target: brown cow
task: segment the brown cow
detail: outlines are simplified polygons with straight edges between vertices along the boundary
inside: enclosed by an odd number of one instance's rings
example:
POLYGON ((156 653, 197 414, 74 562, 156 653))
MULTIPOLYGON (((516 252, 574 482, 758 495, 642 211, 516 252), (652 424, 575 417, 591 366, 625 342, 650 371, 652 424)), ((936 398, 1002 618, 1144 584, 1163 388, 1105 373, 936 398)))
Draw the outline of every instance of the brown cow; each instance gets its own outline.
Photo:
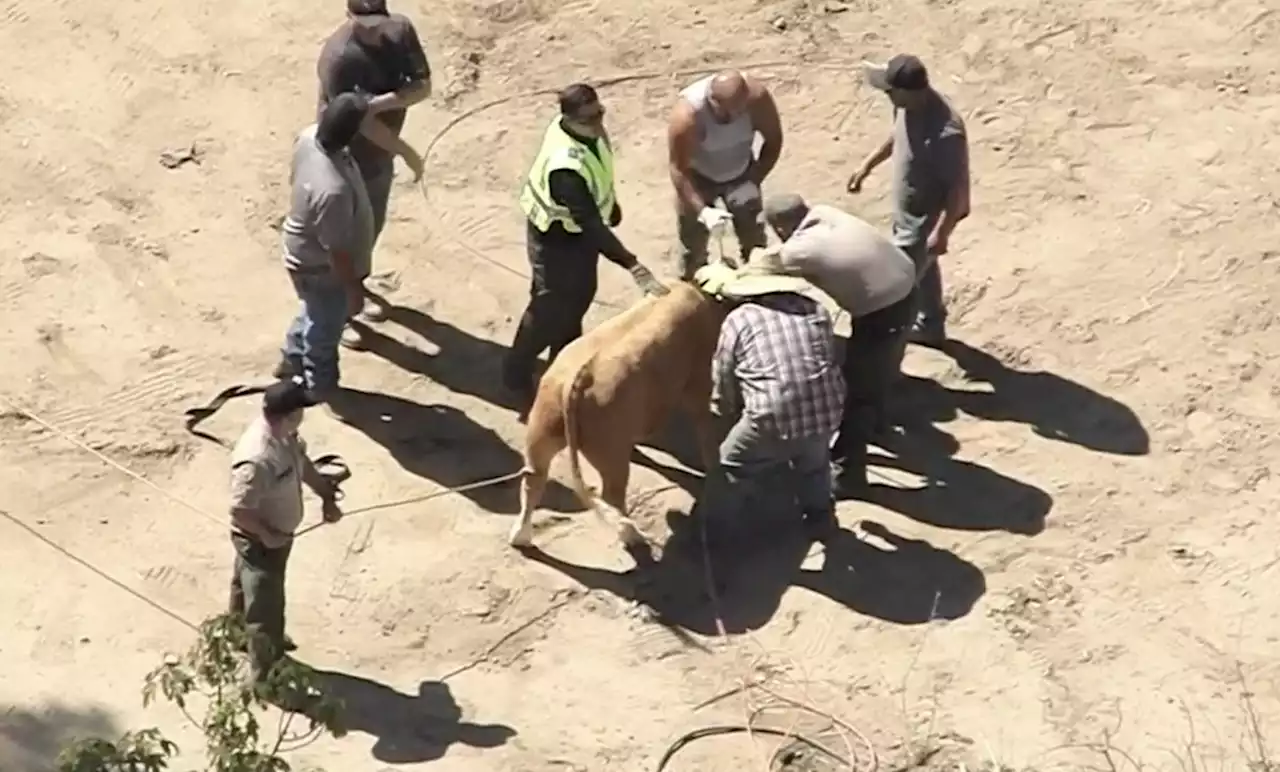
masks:
POLYGON ((716 459, 709 407, 711 380, 710 367, 721 324, 729 309, 690 284, 680 283, 664 296, 647 298, 563 348, 542 377, 528 417, 520 519, 510 531, 509 543, 517 548, 532 544, 532 515, 545 489, 552 460, 562 449, 569 449, 573 487, 585 505, 604 521, 607 515, 617 520, 618 536, 627 547, 642 547, 646 542, 626 513, 626 494, 633 448, 663 426, 674 408, 683 408, 692 420, 708 470, 716 459), (580 452, 601 476, 601 496, 596 496, 588 489, 581 473, 580 452))

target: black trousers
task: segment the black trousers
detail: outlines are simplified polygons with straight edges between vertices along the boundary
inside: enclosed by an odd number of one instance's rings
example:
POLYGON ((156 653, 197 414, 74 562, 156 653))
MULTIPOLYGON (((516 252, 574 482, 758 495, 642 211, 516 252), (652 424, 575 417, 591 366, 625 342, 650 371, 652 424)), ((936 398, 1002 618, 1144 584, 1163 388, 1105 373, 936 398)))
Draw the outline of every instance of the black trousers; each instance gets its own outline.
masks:
POLYGON ((867 463, 867 445, 886 419, 885 410, 888 396, 899 377, 917 307, 917 290, 913 290, 906 298, 888 307, 853 320, 853 332, 846 345, 842 367, 846 385, 846 395, 842 420, 832 447, 832 459, 845 473, 864 474, 867 463))
POLYGON ((521 319, 504 365, 504 378, 509 386, 532 390, 536 361, 543 351, 549 351, 548 362, 552 361, 565 346, 582 335, 584 318, 596 295, 599 253, 586 237, 565 233, 556 228, 546 235, 531 224, 527 224, 527 253, 531 271, 530 301, 521 319))

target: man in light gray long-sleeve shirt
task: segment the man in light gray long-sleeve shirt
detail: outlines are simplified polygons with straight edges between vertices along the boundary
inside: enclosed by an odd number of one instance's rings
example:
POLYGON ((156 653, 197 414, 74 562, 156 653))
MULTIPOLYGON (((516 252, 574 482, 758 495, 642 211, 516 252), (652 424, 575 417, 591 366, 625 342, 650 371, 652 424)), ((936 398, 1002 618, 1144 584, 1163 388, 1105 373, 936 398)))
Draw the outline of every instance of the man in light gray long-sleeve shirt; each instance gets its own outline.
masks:
POLYGON ((363 281, 368 275, 374 235, 374 215, 364 183, 347 147, 368 114, 368 97, 347 92, 329 102, 317 123, 302 130, 294 145, 291 178, 292 195, 290 212, 283 226, 284 262, 302 307, 286 334, 282 361, 274 374, 278 377, 300 374, 318 402, 326 400, 337 389, 339 380, 338 351, 344 325, 364 306, 363 281))
POLYGON ((832 448, 833 482, 838 496, 853 495, 866 489, 867 444, 875 433, 887 427, 886 402, 899 375, 915 312, 915 268, 911 259, 868 223, 851 214, 827 205, 809 206, 801 196, 789 194, 770 197, 765 203, 765 218, 785 242, 775 251, 763 252, 752 258, 764 265, 776 260, 779 272, 803 277, 834 299, 853 319, 852 332, 845 348, 843 369, 846 386, 843 414, 832 448))

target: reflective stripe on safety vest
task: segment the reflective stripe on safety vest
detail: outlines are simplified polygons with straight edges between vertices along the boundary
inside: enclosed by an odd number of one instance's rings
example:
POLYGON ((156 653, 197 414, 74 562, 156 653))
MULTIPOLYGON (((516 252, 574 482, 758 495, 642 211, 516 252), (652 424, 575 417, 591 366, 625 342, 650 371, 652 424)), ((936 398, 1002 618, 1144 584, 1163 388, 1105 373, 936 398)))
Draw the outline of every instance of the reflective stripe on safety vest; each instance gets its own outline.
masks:
POLYGON ((520 206, 529 221, 540 231, 545 233, 554 222, 560 222, 567 232, 580 233, 583 229, 573 219, 568 209, 556 203, 550 193, 549 179, 552 172, 560 169, 571 170, 583 177, 600 212, 602 220, 607 223, 611 216, 615 202, 613 154, 608 137, 601 137, 598 141, 599 157, 588 147, 567 133, 561 126, 561 119, 558 115, 547 128, 541 146, 528 174, 520 196, 520 206))

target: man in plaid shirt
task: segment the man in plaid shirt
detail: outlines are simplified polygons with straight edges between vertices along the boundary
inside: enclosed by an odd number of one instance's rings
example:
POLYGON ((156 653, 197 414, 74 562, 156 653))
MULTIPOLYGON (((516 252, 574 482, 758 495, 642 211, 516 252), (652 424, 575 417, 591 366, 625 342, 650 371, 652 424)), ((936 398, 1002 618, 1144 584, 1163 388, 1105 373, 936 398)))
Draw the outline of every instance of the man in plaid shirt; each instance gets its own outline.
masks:
POLYGON ((709 528, 718 532, 736 516, 774 496, 785 497, 777 503, 789 507, 797 503, 807 525, 823 538, 836 525, 829 467, 829 442, 842 417, 845 384, 837 362, 832 317, 819 303, 802 294, 813 287, 802 278, 766 273, 759 264, 749 264, 736 272, 718 263, 702 268, 694 280, 703 291, 737 305, 724 320, 713 360, 711 409, 725 425, 732 423, 719 448, 719 474, 710 477, 702 510, 709 528))

